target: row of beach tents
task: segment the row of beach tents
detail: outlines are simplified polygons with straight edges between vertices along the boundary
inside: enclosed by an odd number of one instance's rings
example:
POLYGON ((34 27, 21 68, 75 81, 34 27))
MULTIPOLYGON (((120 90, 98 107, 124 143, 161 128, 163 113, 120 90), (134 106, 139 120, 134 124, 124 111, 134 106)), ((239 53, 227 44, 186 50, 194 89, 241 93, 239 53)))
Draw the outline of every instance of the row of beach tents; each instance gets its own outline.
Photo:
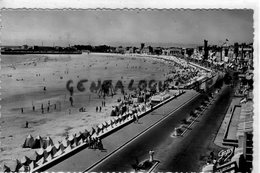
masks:
MULTIPOLYGON (((70 152, 76 147, 85 144, 89 147, 93 146, 99 137, 103 134, 115 128, 119 125, 122 124, 128 120, 132 120, 135 114, 139 114, 142 112, 132 111, 128 111, 122 115, 115 117, 109 121, 106 121, 91 129, 90 131, 86 130, 77 134, 72 135, 68 136, 62 141, 55 145, 50 137, 45 138, 38 136, 34 139, 32 135, 28 135, 23 144, 23 148, 28 148, 37 149, 31 157, 24 156, 21 160, 17 159, 15 165, 9 167, 5 165, 3 167, 3 172, 27 172, 32 170, 39 166, 51 161, 53 159, 70 152)), ((138 110, 140 109, 135 109, 138 110)))

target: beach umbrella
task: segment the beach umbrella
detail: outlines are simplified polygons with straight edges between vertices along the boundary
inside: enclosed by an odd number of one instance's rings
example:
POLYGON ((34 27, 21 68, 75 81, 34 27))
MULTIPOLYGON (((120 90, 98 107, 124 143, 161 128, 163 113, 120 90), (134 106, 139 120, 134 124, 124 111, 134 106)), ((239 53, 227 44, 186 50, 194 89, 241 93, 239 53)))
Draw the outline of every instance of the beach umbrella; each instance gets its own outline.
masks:
POLYGON ((23 146, 23 148, 32 148, 34 143, 34 139, 30 133, 25 140, 23 146))

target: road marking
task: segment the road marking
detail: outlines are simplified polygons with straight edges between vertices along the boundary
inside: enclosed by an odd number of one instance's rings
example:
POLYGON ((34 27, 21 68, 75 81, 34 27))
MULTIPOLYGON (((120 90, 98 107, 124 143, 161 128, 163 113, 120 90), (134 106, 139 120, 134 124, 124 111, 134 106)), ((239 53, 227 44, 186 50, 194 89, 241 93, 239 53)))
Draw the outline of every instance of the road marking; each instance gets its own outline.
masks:
POLYGON ((172 114, 180 109, 189 103, 194 100, 194 98, 198 97, 201 94, 199 93, 198 93, 190 99, 188 100, 190 101, 185 102, 182 104, 177 108, 169 113, 158 121, 153 124, 137 135, 128 141, 124 144, 119 147, 106 156, 95 163, 93 164, 85 170, 82 172, 86 172, 89 171, 89 170, 94 168, 108 159, 114 154, 117 152, 118 152, 124 148, 128 145, 133 141, 136 140, 136 139, 144 134, 152 128, 167 118, 172 114))

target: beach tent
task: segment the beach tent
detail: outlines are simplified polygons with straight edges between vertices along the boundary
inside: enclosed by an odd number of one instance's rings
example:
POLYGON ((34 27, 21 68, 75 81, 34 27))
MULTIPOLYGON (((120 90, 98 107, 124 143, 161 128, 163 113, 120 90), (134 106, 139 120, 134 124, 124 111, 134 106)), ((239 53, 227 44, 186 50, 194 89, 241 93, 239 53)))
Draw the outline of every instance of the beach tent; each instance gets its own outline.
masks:
POLYGON ((40 166, 45 163, 45 160, 43 156, 42 158, 35 163, 39 166, 40 166))
POLYGON ((75 133, 74 135, 70 135, 68 139, 68 140, 71 146, 72 145, 73 145, 77 143, 77 138, 75 133))
POLYGON ((60 143, 56 143, 55 145, 54 143, 54 147, 57 149, 55 150, 59 150, 60 147, 60 143))
POLYGON ((91 136, 95 134, 96 132, 96 130, 93 126, 90 134, 91 136))
POLYGON ((76 134, 76 138, 77 144, 78 146, 78 142, 81 140, 84 140, 85 139, 83 133, 82 132, 78 132, 80 133, 76 134))
POLYGON ((96 134, 98 135, 101 131, 101 127, 100 129, 97 125, 96 130, 96 134))
POLYGON ((116 116, 116 110, 112 109, 114 110, 111 110, 111 112, 110 116, 116 116))
POLYGON ((34 142, 34 143, 32 147, 33 149, 38 148, 42 148, 43 146, 43 141, 42 137, 38 135, 35 139, 34 142))
POLYGON ((61 143, 59 148, 63 147, 64 148, 65 148, 70 145, 70 142, 66 139, 64 139, 61 143))
POLYGON ((70 145, 63 151, 66 153, 67 153, 71 152, 72 148, 70 145))
POLYGON ((63 154, 64 152, 65 151, 60 148, 54 155, 53 157, 57 157, 63 154))
POLYGON ((36 152, 35 150, 34 154, 29 158, 33 161, 37 161, 40 160, 43 156, 44 155, 40 155, 37 150, 36 152))
POLYGON ((53 146, 54 145, 52 139, 49 137, 48 137, 44 140, 42 141, 44 141, 43 144, 43 148, 47 148, 49 146, 53 146))
POLYGON ((51 161, 53 158, 52 154, 50 152, 49 154, 45 160, 47 162, 51 161))
POLYGON ((41 148, 37 151, 38 153, 38 154, 43 156, 45 160, 47 158, 48 154, 48 153, 45 149, 41 148))
POLYGON ((29 165, 30 171, 37 167, 38 166, 33 160, 29 165))
POLYGON ((33 139, 32 135, 29 134, 25 140, 23 146, 23 148, 32 148, 34 144, 34 137, 33 139))
POLYGON ((78 146, 84 143, 82 139, 82 138, 77 142, 77 146, 78 146))
POLYGON ((20 163, 24 165, 28 165, 33 161, 31 159, 26 156, 23 156, 20 162, 22 162, 20 163))
POLYGON ((11 170, 8 166, 4 165, 3 166, 3 171, 4 173, 7 172, 11 172, 11 170))
POLYGON ((17 159, 16 158, 16 163, 15 167, 14 172, 18 172, 21 167, 23 166, 21 162, 17 159))
POLYGON ((24 165, 20 168, 19 168, 18 172, 28 172, 29 171, 27 167, 24 165))
POLYGON ((53 157, 57 151, 56 147, 54 146, 48 146, 46 149, 46 151, 47 153, 52 155, 53 157))

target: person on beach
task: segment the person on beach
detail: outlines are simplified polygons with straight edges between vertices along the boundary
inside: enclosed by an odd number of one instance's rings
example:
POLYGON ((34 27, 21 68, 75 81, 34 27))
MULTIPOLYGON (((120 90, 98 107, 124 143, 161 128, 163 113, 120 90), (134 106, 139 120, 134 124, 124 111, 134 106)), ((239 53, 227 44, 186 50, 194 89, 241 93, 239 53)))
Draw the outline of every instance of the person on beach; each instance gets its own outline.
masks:
POLYGON ((136 121, 136 123, 139 123, 138 118, 138 116, 136 112, 135 115, 134 114, 136 121))
POLYGON ((71 104, 72 107, 73 105, 73 99, 71 95, 69 99, 69 100, 71 104))
POLYGON ((33 111, 35 111, 35 106, 33 104, 33 111))
POLYGON ((96 106, 96 112, 98 112, 98 106, 96 106))
POLYGON ((24 111, 22 107, 21 110, 22 115, 24 111))
POLYGON ((100 113, 102 109, 102 108, 100 105, 99 110, 100 113))
POLYGON ((42 115, 44 112, 43 104, 41 105, 42 115))
POLYGON ((50 109, 50 108, 48 105, 47 110, 48 113, 50 109))
POLYGON ((46 89, 45 85, 43 89, 44 91, 44 95, 46 91, 46 89))
POLYGON ((28 128, 28 124, 29 124, 27 120, 26 123, 25 128, 28 128))

